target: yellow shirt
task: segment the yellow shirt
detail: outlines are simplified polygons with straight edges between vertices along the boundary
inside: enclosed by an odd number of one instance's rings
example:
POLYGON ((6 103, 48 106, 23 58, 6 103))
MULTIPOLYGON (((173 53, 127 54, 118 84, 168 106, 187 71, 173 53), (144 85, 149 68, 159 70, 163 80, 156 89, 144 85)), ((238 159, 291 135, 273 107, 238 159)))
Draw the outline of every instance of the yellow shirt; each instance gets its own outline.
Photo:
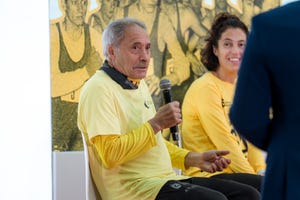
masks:
POLYGON ((235 87, 233 84, 220 80, 209 71, 200 78, 195 81, 190 87, 186 94, 182 107, 183 120, 182 129, 182 137, 183 147, 189 150, 194 151, 201 152, 214 149, 223 150, 228 150, 231 152, 227 157, 231 159, 231 164, 224 171, 211 174, 206 172, 202 172, 196 168, 190 168, 184 172, 185 175, 209 177, 221 173, 249 173, 256 174, 261 170, 265 169, 265 162, 261 151, 251 144, 242 139, 234 130, 231 125, 228 115, 229 109, 231 105, 235 87))
POLYGON ((119 84, 115 82, 103 71, 97 71, 95 75, 86 83, 82 90, 79 103, 78 114, 78 126, 83 133, 87 141, 91 171, 94 180, 97 188, 101 195, 102 199, 126 200, 135 199, 154 199, 161 188, 168 180, 175 180, 189 178, 184 176, 179 176, 175 174, 172 164, 176 167, 180 168, 184 168, 184 158, 189 151, 179 148, 164 140, 160 132, 154 135, 153 129, 147 121, 155 115, 155 109, 146 84, 142 79, 137 90, 132 90, 123 89, 119 84))

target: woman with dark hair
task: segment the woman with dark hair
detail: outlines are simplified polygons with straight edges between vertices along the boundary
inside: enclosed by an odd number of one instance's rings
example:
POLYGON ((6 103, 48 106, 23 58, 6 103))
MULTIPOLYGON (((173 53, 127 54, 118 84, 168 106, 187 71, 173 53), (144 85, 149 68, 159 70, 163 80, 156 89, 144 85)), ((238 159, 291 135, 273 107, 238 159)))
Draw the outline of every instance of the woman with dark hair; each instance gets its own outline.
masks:
POLYGON ((185 96, 182 107, 183 120, 182 129, 182 137, 183 147, 190 150, 200 152, 213 149, 227 149, 231 152, 228 158, 231 159, 231 165, 225 170, 211 174, 207 173, 195 168, 190 168, 184 172, 186 175, 223 178, 228 178, 252 185, 259 189, 261 182, 261 176, 264 172, 265 168, 265 163, 262 152, 238 134, 232 126, 229 120, 228 114, 235 88, 235 83, 245 47, 248 31, 247 27, 237 16, 227 13, 219 13, 215 18, 208 36, 205 47, 201 52, 201 61, 208 71, 202 76, 192 83, 185 96))

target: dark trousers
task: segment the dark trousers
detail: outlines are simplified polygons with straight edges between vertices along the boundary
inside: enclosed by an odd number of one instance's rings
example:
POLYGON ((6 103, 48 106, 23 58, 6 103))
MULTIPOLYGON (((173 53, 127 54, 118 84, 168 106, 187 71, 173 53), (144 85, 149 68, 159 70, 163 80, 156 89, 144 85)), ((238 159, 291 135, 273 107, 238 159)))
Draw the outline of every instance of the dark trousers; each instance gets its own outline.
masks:
POLYGON ((219 174, 211 177, 214 178, 218 178, 228 180, 238 181, 237 182, 249 185, 255 188, 260 192, 261 192, 261 189, 263 176, 254 174, 244 173, 232 173, 228 174, 224 173, 225 174, 219 174))
MULTIPOLYGON (((243 182, 249 182, 246 180, 242 180, 243 176, 239 176, 235 175, 232 178, 230 174, 225 176, 209 178, 195 177, 184 180, 177 181, 173 180, 167 182, 161 189, 156 198, 156 200, 212 200, 260 200, 260 192, 254 187, 250 184, 242 183, 243 182), (238 178, 240 180, 238 183, 238 178)), ((248 178, 246 176, 243 178, 248 178)))

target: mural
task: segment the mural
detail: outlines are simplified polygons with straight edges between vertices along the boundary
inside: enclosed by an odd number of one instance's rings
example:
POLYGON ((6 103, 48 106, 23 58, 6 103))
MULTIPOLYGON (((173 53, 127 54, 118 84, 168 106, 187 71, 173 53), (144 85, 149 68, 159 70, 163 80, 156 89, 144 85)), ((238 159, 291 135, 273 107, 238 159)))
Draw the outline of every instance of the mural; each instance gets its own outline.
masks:
MULTIPOLYGON (((149 69, 146 79, 156 107, 163 105, 163 99, 159 87, 159 83, 162 78, 168 78, 172 84, 172 97, 181 103, 186 91, 191 83, 206 71, 205 67, 200 63, 200 51, 214 16, 218 13, 226 11, 237 15, 250 27, 251 17, 256 14, 281 5, 281 0, 120 0, 116 1, 108 0, 98 0, 94 1, 82 0, 49 0, 58 1, 58 10, 50 6, 50 14, 61 13, 61 16, 50 21, 50 43, 52 95, 52 141, 53 151, 74 151, 83 150, 81 134, 77 127, 77 107, 80 90, 83 85, 101 65, 104 59, 102 51, 101 36, 103 30, 111 20, 128 16, 140 19, 146 23, 151 40, 151 60, 149 69)), ((169 140, 169 134, 167 129, 164 135, 169 140)))

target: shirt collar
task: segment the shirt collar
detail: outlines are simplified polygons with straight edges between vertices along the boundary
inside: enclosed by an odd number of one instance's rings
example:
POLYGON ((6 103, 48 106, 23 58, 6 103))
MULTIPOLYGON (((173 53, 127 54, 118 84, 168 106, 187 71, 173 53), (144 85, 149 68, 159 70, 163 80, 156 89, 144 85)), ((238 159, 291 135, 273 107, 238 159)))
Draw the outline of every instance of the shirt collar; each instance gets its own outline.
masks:
POLYGON ((116 70, 113 66, 109 65, 108 61, 106 59, 105 61, 101 67, 100 66, 100 70, 103 70, 107 74, 116 82, 124 89, 136 89, 138 88, 139 80, 138 81, 135 79, 130 79, 129 81, 129 78, 120 72, 116 70))

